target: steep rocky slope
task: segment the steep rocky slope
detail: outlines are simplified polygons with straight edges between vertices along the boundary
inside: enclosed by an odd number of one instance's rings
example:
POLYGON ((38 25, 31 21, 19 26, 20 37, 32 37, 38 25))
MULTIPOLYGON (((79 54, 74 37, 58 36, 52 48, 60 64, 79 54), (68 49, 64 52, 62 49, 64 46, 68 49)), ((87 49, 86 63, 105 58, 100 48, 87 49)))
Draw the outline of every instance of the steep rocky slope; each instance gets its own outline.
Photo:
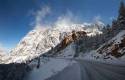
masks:
POLYGON ((90 56, 89 54, 88 57, 93 57, 94 59, 103 60, 101 61, 105 60, 109 61, 107 60, 121 60, 125 61, 125 30, 122 31, 113 38, 112 39, 105 43, 99 48, 95 51, 90 52, 90 56))
POLYGON ((115 37, 106 43, 101 47, 97 50, 98 53, 104 55, 105 57, 104 58, 106 58, 106 57, 109 58, 111 58, 106 56, 109 56, 110 55, 115 57, 118 58, 119 58, 125 55, 125 30, 124 30, 122 31, 115 37))
MULTIPOLYGON (((14 62, 21 63, 19 62, 24 62, 28 60, 30 60, 37 57, 42 54, 46 53, 47 52, 59 44, 60 44, 61 40, 62 42, 64 41, 65 43, 64 37, 65 39, 69 39, 70 38, 65 38, 67 36, 72 35, 73 30, 74 31, 78 34, 83 31, 87 33, 88 36, 92 35, 101 34, 101 29, 104 25, 101 23, 96 23, 98 22, 91 24, 75 24, 66 26, 58 25, 53 26, 55 27, 45 29, 41 28, 36 28, 29 32, 20 42, 17 46, 17 47, 13 49, 10 53, 10 57, 8 61, 9 63, 14 62)), ((73 40, 69 41, 72 42, 72 41, 73 40)), ((83 34, 82 32, 81 34, 83 34)))

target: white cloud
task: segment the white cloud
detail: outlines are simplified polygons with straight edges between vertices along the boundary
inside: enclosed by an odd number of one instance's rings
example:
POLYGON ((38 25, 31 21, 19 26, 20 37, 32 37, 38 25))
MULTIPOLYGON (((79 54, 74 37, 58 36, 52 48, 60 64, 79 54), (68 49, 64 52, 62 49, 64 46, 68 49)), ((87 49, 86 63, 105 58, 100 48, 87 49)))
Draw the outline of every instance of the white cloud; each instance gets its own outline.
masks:
POLYGON ((2 43, 0 43, 0 49, 4 48, 3 47, 2 43))
POLYGON ((49 15, 50 11, 50 7, 46 6, 45 6, 42 8, 38 11, 37 10, 36 17, 36 25, 38 26, 42 24, 43 17, 44 19, 48 13, 49 15))
POLYGON ((79 20, 78 21, 78 17, 74 15, 71 11, 68 10, 65 14, 62 15, 57 18, 57 21, 55 21, 54 25, 59 27, 66 26, 70 26, 74 24, 77 24, 79 20))
POLYGON ((68 26, 72 24, 73 24, 73 20, 72 17, 73 19, 73 14, 72 13, 68 11, 65 15, 59 16, 56 22, 55 23, 56 26, 68 26))
POLYGON ((0 43, 0 51, 1 53, 0 54, 6 54, 7 52, 7 48, 4 47, 2 43, 0 43))
MULTIPOLYGON (((47 26, 52 27, 51 25, 58 26, 58 27, 61 26, 67 26, 77 23, 78 19, 78 17, 77 16, 73 16, 75 15, 69 10, 67 10, 67 12, 63 14, 62 15, 57 17, 57 20, 50 25, 51 24, 43 24, 43 19, 47 18, 45 17, 49 15, 47 14, 51 14, 51 8, 49 6, 45 6, 43 7, 37 11, 35 12, 31 12, 33 11, 29 12, 35 15, 35 28, 39 29, 40 28, 45 29, 49 27, 47 26)), ((33 22, 31 25, 34 24, 33 22)))
POLYGON ((48 6, 44 6, 42 7, 38 10, 35 12, 32 10, 28 13, 34 15, 35 19, 34 22, 30 23, 30 25, 34 25, 35 28, 37 28, 45 26, 43 23, 43 19, 49 14, 51 13, 51 8, 48 6))
MULTIPOLYGON (((80 24, 81 22, 81 21, 80 17, 75 15, 69 10, 67 10, 67 12, 62 14, 62 16, 60 13, 60 16, 58 16, 56 21, 53 21, 53 23, 49 22, 52 24, 45 24, 43 23, 43 19, 47 18, 45 17, 49 15, 47 14, 51 14, 51 7, 47 6, 43 6, 45 7, 41 7, 39 10, 35 12, 31 11, 30 13, 35 14, 35 28, 39 28, 37 29, 41 28, 45 30, 46 28, 54 26, 56 27, 56 26, 60 27, 67 26, 71 26, 75 24, 80 24)), ((99 15, 98 15, 93 18, 93 22, 96 22, 101 20, 101 16, 99 15)))
POLYGON ((94 21, 100 21, 101 20, 101 16, 99 15, 98 15, 94 17, 93 20, 94 21))

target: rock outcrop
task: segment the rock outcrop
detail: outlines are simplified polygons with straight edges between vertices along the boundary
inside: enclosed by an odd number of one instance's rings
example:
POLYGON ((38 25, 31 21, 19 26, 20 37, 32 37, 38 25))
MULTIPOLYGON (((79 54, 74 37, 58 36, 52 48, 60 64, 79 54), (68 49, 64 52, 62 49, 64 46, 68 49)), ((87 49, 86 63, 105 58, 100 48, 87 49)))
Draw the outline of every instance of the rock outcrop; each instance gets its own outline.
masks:
POLYGON ((56 53, 58 56, 58 52, 59 52, 64 49, 73 42, 74 42, 79 39, 84 37, 88 35, 87 34, 85 31, 76 31, 78 32, 72 31, 72 33, 64 37, 64 39, 54 48, 52 47, 50 51, 43 55, 44 56, 56 56, 56 53))
POLYGON ((123 56, 124 54, 125 56, 125 30, 123 31, 122 31, 115 37, 114 38, 103 45, 97 50, 97 53, 102 54, 106 57, 110 55, 115 57, 118 58, 123 56))

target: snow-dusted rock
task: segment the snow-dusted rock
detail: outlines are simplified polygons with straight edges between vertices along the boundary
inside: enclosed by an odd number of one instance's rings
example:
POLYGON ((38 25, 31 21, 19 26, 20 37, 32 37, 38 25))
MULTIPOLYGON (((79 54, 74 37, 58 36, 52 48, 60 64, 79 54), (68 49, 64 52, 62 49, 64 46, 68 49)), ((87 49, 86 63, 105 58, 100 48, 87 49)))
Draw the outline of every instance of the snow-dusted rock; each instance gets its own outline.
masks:
POLYGON ((100 54, 104 57, 101 58, 105 59, 107 59, 111 58, 109 59, 118 58, 116 59, 120 58, 119 59, 124 56, 125 56, 125 30, 122 31, 112 39, 107 42, 104 44, 98 49, 97 50, 96 52, 99 54, 100 54))

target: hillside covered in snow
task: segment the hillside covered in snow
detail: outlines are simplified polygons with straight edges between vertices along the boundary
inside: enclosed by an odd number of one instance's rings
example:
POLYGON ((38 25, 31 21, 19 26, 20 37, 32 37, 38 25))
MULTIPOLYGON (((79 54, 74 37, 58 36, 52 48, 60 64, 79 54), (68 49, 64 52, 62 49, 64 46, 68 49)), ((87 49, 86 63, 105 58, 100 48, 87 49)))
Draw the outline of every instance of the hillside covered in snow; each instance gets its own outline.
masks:
MULTIPOLYGON (((107 58, 107 59, 111 57, 109 56, 112 56, 116 58, 122 58, 123 56, 124 55, 125 55, 125 48, 124 50, 125 46, 125 30, 122 31, 115 37, 106 43, 102 45, 98 50, 97 48, 97 53, 102 54, 105 59, 107 58)), ((124 56, 124 57, 125 57, 125 56, 124 56)))
POLYGON ((77 31, 82 31, 86 32, 88 36, 93 35, 93 36, 97 34, 102 34, 101 30, 104 26, 104 24, 102 22, 98 21, 98 22, 90 24, 77 24, 65 25, 61 25, 61 23, 57 23, 59 24, 54 26, 55 27, 45 29, 41 28, 36 28, 29 32, 19 43, 16 48, 13 49, 10 53, 10 58, 11 58, 9 62, 20 62, 24 61, 25 62, 26 60, 30 60, 39 56, 40 55, 45 53, 53 48, 59 44, 64 38, 65 37, 73 33, 72 32, 72 31, 79 32, 77 31))

